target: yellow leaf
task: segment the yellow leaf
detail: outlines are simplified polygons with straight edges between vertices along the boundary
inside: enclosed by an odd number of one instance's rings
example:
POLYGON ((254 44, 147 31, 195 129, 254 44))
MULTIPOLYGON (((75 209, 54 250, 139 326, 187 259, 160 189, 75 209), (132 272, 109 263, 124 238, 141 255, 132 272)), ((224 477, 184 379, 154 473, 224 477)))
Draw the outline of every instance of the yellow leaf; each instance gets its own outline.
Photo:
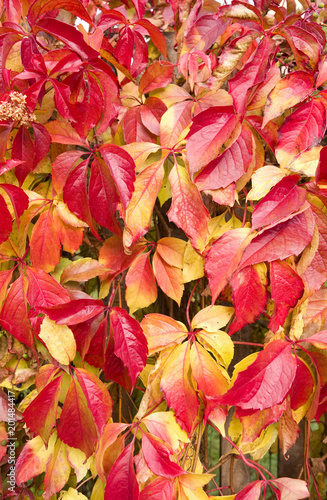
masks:
POLYGON ((235 365, 232 377, 232 383, 234 383, 236 378, 239 373, 243 371, 254 362, 258 355, 258 353, 253 353, 248 356, 244 358, 238 363, 235 365))
MULTIPOLYGON (((136 172, 140 173, 142 171, 147 167, 146 161, 151 154, 156 153, 160 150, 160 146, 152 143, 144 142, 136 142, 121 146, 131 155, 134 160, 136 167, 136 172)), ((160 161, 160 158, 156 158, 156 160, 152 161, 152 165, 156 161, 160 161)))
POLYGON ((87 500, 87 497, 75 489, 71 488, 70 487, 68 491, 61 492, 58 500, 87 500))
POLYGON ((264 197, 268 193, 270 189, 278 183, 285 175, 284 171, 277 167, 270 165, 266 165, 254 172, 252 179, 252 188, 248 194, 247 199, 252 200, 258 200, 264 197))
POLYGON ((234 344, 230 336, 224 331, 218 330, 214 333, 207 332, 203 330, 197 335, 197 339, 202 343, 205 348, 211 352, 222 365, 227 369, 234 355, 234 344))
POLYGON ((298 155, 288 167, 292 172, 296 172, 309 177, 314 177, 316 172, 320 157, 320 152, 323 146, 318 146, 312 148, 307 151, 305 151, 298 155))
POLYGON ((275 428, 275 424, 272 424, 262 431, 261 435, 253 442, 245 445, 240 445, 241 451, 245 454, 250 453, 255 461, 260 460, 266 453, 270 448, 275 441, 277 437, 278 433, 275 428))
POLYGON ((86 462, 86 456, 84 452, 79 449, 71 447, 67 445, 67 458, 69 463, 74 470, 77 478, 77 481, 81 481, 86 475, 89 468, 89 463, 91 456, 86 462))
POLYGON ((88 226, 85 222, 81 220, 69 210, 67 205, 62 201, 58 201, 57 203, 55 200, 55 204, 59 215, 62 220, 67 224, 74 227, 88 227, 88 226))
POLYGON ((234 312, 234 308, 230 307, 217 305, 218 306, 209 306, 203 309, 196 314, 192 320, 191 325, 193 329, 202 329, 208 332, 216 332, 226 325, 230 320, 234 312))
POLYGON ((209 498, 205 492, 200 488, 198 488, 193 491, 185 486, 181 486, 184 496, 180 497, 184 500, 208 500, 209 498))
POLYGON ((194 250, 193 246, 191 244, 189 240, 186 245, 185 250, 183 257, 183 262, 182 266, 183 272, 183 283, 187 283, 191 281, 196 280, 204 276, 204 260, 202 256, 194 250))
POLYGON ((51 355, 55 359, 60 363, 67 366, 74 358, 76 354, 76 342, 73 333, 67 325, 59 325, 57 324, 46 316, 42 323, 39 337, 43 340, 51 355))
POLYGON ((166 412, 157 412, 153 413, 146 417, 142 420, 148 428, 149 432, 155 435, 171 445, 174 451, 178 450, 181 442, 186 444, 189 440, 187 434, 180 426, 177 422, 173 411, 168 411, 166 412))
POLYGON ((104 494, 105 484, 100 480, 102 479, 98 478, 93 488, 90 500, 104 500, 104 494))

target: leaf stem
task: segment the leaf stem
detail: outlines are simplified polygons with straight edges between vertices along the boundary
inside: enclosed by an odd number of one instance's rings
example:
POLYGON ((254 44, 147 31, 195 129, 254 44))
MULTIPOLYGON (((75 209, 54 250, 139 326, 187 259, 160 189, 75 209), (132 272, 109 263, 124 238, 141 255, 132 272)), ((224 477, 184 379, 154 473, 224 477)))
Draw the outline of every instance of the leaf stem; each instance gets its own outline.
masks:
POLYGON ((191 300, 195 291, 196 288, 199 282, 199 279, 198 279, 195 284, 193 289, 189 297, 186 309, 186 316, 189 327, 191 332, 193 331, 191 325, 191 323, 189 313, 190 306, 191 300))

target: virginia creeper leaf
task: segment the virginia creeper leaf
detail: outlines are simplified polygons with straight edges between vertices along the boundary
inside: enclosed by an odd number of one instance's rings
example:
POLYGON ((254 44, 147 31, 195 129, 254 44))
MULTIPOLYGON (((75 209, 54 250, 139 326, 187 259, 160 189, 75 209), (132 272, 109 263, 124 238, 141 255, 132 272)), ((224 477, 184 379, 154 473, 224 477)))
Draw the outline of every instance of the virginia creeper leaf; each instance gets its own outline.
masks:
POLYGON ((32 431, 41 436, 44 442, 48 442, 51 434, 52 428, 56 426, 58 405, 62 382, 62 375, 60 375, 45 386, 33 401, 32 401, 24 412, 24 419, 27 425, 32 431))
POLYGON ((123 363, 127 368, 132 381, 132 387, 134 387, 139 374, 145 366, 148 352, 147 341, 142 329, 138 322, 133 318, 123 309, 118 307, 111 308, 110 317, 110 323, 112 330, 115 343, 114 354, 121 359, 123 363))
POLYGON ((86 398, 81 387, 73 377, 71 377, 68 391, 65 400, 57 429, 58 435, 62 441, 72 447, 77 448, 83 451, 87 458, 93 453, 96 441, 97 441, 97 429, 90 409, 86 398))
POLYGON ((291 344, 284 341, 277 340, 268 344, 264 350, 260 352, 254 362, 247 368, 243 371, 239 372, 235 381, 232 387, 225 395, 220 398, 220 402, 224 404, 235 405, 243 409, 255 409, 262 410, 273 406, 282 402, 286 397, 290 391, 296 372, 297 363, 291 353, 292 349, 291 344))
POLYGON ((153 473, 159 476, 169 478, 177 477, 186 473, 184 469, 170 459, 170 455, 172 455, 172 450, 158 438, 143 431, 142 436, 142 449, 146 463, 153 473))
POLYGON ((239 228, 228 231, 215 241, 211 246, 206 256, 206 260, 205 269, 208 276, 212 297, 212 304, 214 304, 221 291, 222 291, 236 269, 242 257, 242 253, 250 241, 250 230, 247 228, 239 228))
POLYGON ((125 448, 123 452, 116 461, 108 476, 105 491, 105 500, 120 500, 123 498, 127 500, 139 500, 140 496, 139 489, 133 465, 133 457, 134 441, 125 448))
POLYGON ((234 274, 231 280, 231 285, 233 293, 233 300, 235 308, 235 318, 229 329, 229 334, 231 335, 242 328, 246 325, 254 322, 256 318, 260 315, 267 301, 267 297, 266 284, 267 286, 266 270, 262 268, 257 268, 254 266, 249 266, 234 274))

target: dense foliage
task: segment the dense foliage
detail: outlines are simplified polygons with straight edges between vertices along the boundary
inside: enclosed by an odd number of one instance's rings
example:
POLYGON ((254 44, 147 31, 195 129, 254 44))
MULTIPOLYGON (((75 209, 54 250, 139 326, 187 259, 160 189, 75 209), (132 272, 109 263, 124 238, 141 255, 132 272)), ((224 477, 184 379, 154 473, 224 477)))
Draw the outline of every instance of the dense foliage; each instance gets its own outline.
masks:
POLYGON ((0 36, 0 325, 0 434, 1 488, 2 498, 61 500, 201 500, 220 493, 224 499, 249 500, 269 499, 296 500, 311 497, 325 498, 323 467, 316 471, 309 459, 310 423, 324 421, 327 408, 327 330, 323 330, 327 312, 327 147, 323 147, 326 127, 327 70, 324 4, 302 0, 254 0, 254 5, 236 0, 225 6, 213 0, 21 0, 2 0, 0 36), (296 441, 302 425, 306 439, 301 478, 276 478, 259 461, 277 440, 284 456, 296 441), (235 464, 240 459, 257 475, 236 495, 231 474, 229 491, 210 481, 223 463, 235 464), (209 468, 207 446, 209 426, 233 447, 209 468), (241 344, 248 345, 246 356, 236 353, 241 344))

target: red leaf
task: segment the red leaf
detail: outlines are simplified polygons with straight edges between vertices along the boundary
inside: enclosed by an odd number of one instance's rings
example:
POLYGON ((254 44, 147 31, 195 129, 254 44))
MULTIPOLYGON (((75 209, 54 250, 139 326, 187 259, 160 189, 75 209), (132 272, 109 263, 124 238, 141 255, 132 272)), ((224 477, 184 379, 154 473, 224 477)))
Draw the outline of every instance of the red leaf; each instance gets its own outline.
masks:
POLYGON ((132 392, 132 382, 127 368, 119 357, 115 355, 114 350, 114 341, 111 334, 109 340, 105 354, 104 371, 106 379, 111 380, 119 384, 126 389, 127 392, 132 392))
MULTIPOLYGON (((14 185, 8 184, 0 184, 0 188, 4 190, 9 197, 13 207, 15 214, 16 219, 18 225, 19 221, 18 220, 23 213, 28 207, 29 201, 28 197, 23 190, 19 188, 14 185)), ((2 213, 2 209, 1 211, 0 213, 2 213)))
POLYGON ((194 119, 189 133, 187 136, 187 142, 186 146, 187 154, 190 170, 192 176, 202 168, 216 158, 217 158, 221 148, 225 141, 229 138, 236 126, 239 120, 238 116, 234 114, 234 108, 230 106, 224 107, 212 107, 198 114, 194 119))
POLYGON ((7 207, 7 205, 2 195, 0 195, 0 220, 1 224, 0 229, 0 244, 7 240, 12 230, 12 217, 7 207))
POLYGON ((27 279, 22 274, 11 286, 5 301, 1 313, 0 320, 1 326, 18 340, 31 348, 34 343, 34 339, 30 322, 27 313, 27 304, 26 295, 28 284, 27 279))
POLYGON ((78 159, 82 156, 83 152, 76 150, 70 150, 72 151, 67 151, 57 156, 52 165, 52 171, 51 173, 52 177, 53 185, 58 195, 62 192, 67 179, 74 166, 78 159))
POLYGON ((35 0, 31 4, 29 10, 27 14, 27 18, 31 26, 44 14, 52 11, 58 9, 64 9, 82 19, 92 25, 92 21, 87 11, 83 5, 79 0, 35 0))
POLYGON ((233 299, 235 310, 235 318, 229 329, 229 335, 232 335, 246 325, 254 322, 261 313, 267 301, 267 293, 266 289, 267 281, 265 276, 264 281, 254 266, 249 266, 234 274, 230 282, 233 293, 233 299))
POLYGON ((301 278, 286 262, 280 261, 273 261, 270 265, 271 298, 275 303, 274 313, 268 325, 271 330, 275 332, 277 331, 280 325, 283 325, 290 308, 295 306, 300 298, 302 297, 304 290, 304 285, 301 278))
MULTIPOLYGON (((43 18, 36 23, 38 24, 33 23, 34 27, 34 32, 40 30, 46 32, 60 40, 84 59, 86 60, 98 57, 99 53, 86 43, 81 32, 73 26, 53 18, 43 18)), ((53 4, 60 3, 55 0, 53 4)), ((35 3, 39 1, 41 0, 35 0, 35 3)), ((90 22, 91 26, 93 24, 91 20, 90 22)), ((75 2, 79 0, 74 0, 75 2)))
POLYGON ((218 19, 214 16, 210 15, 201 15, 190 28, 187 32, 184 43, 187 48, 190 52, 199 51, 206 52, 217 40, 218 36, 222 35, 225 30, 226 26, 226 22, 222 19, 218 19))
POLYGON ((229 89, 234 101, 234 105, 237 113, 243 114, 245 110, 249 91, 253 86, 265 81, 266 73, 269 67, 270 58, 276 46, 275 41, 269 37, 264 37, 260 42, 254 56, 236 75, 236 76, 229 81, 229 89))
POLYGON ((52 428, 56 426, 58 405, 62 382, 63 375, 60 375, 45 386, 37 396, 29 405, 24 412, 23 416, 27 426, 31 431, 41 436, 43 440, 47 443, 51 434, 52 428))
POLYGON ((91 365, 102 369, 104 368, 105 354, 106 341, 107 325, 107 319, 104 319, 100 324, 97 329, 90 341, 87 352, 83 359, 91 365))
POLYGON ((99 315, 104 310, 105 306, 101 300, 87 299, 78 299, 53 307, 37 307, 38 311, 42 312, 48 316, 58 324, 75 325, 82 322, 99 315))
POLYGON ((113 179, 107 166, 103 160, 95 157, 91 167, 91 172, 89 184, 89 202, 91 214, 98 223, 112 231, 114 233, 119 234, 123 233, 115 216, 119 201, 119 199, 113 179))
POLYGON ((76 166, 74 170, 69 174, 63 192, 64 201, 70 210, 72 212, 80 219, 86 222, 89 226, 93 234, 97 237, 99 237, 97 232, 94 226, 89 207, 87 192, 87 171, 89 160, 88 158, 76 166))
POLYGON ((134 441, 124 449, 122 454, 118 457, 107 478, 104 500, 139 500, 140 496, 139 489, 133 465, 133 459, 134 441))
POLYGON ((248 115, 244 118, 246 118, 247 124, 248 122, 262 138, 266 143, 274 154, 277 142, 278 134, 277 136, 278 127, 275 123, 271 121, 264 127, 262 127, 263 117, 256 115, 248 115))
POLYGON ((59 439, 68 445, 81 450, 85 453, 87 458, 92 455, 97 439, 97 430, 95 424, 94 419, 82 389, 73 377, 71 377, 69 387, 62 410, 57 430, 59 439))
POLYGON ((252 134, 248 127, 243 126, 242 131, 237 139, 229 148, 225 150, 215 159, 206 166, 203 169, 196 178, 195 182, 199 190, 204 191, 202 190, 225 188, 233 182, 238 180, 247 170, 252 160, 253 156, 252 134))
POLYGON ((99 378, 92 373, 81 368, 76 368, 75 373, 78 381, 86 398, 88 408, 90 409, 99 432, 99 435, 101 435, 106 424, 112 413, 112 401, 107 388, 99 378))
POLYGON ((290 405, 292 410, 296 410, 305 404, 308 400, 312 392, 315 387, 315 383, 311 372, 305 363, 297 356, 296 360, 297 362, 297 369, 296 374, 293 385, 290 395, 290 405))
POLYGON ((135 174, 135 163, 131 156, 124 150, 118 146, 111 144, 106 144, 98 148, 107 166, 116 185, 124 209, 126 209, 134 190, 135 174))
POLYGON ((134 25, 135 26, 141 26, 148 32, 151 39, 154 45, 155 45, 165 58, 166 58, 167 55, 166 40, 163 34, 158 28, 158 27, 153 24, 147 19, 144 18, 137 21, 134 25))
POLYGON ((298 256, 310 242, 312 238, 314 230, 314 219, 311 210, 308 209, 286 221, 282 222, 271 228, 263 231, 253 239, 245 251, 240 266, 242 268, 252 264, 265 261, 269 262, 278 259, 282 260, 294 254, 298 256))
POLYGON ((37 123, 32 123, 33 132, 34 136, 35 158, 35 168, 41 160, 45 157, 49 150, 51 143, 51 137, 49 133, 46 128, 42 125, 37 123))
POLYGON ((239 372, 232 388, 224 395, 220 398, 219 402, 223 404, 234 405, 243 409, 254 409, 261 410, 269 408, 282 402, 290 392, 296 372, 297 364, 295 359, 292 355, 292 345, 287 342, 278 340, 270 343, 258 355, 254 362, 243 371, 239 372))
POLYGON ((166 479, 157 478, 143 489, 141 493, 140 500, 172 500, 174 493, 174 487, 172 482, 166 479))
POLYGON ((147 355, 148 351, 146 338, 139 323, 133 318, 123 309, 118 307, 111 308, 110 317, 110 324, 112 329, 115 345, 114 350, 114 354, 122 360, 123 364, 127 367, 132 383, 132 387, 134 387, 138 376, 146 364, 147 355))
POLYGON ((128 109, 124 116, 123 125, 124 137, 126 144, 137 142, 151 142, 156 143, 156 138, 150 132, 143 124, 141 118, 140 110, 140 106, 136 106, 128 109))
POLYGON ((208 211, 204 205, 199 192, 195 185, 191 181, 186 169, 179 166, 176 162, 169 176, 169 180, 172 191, 172 202, 171 207, 167 213, 169 220, 173 221, 177 226, 181 228, 190 239, 193 246, 202 252, 207 242, 208 234, 208 223, 210 219, 208 211))
POLYGON ((251 483, 244 488, 236 495, 234 500, 260 500, 262 482, 261 480, 257 480, 257 481, 251 483))
POLYGON ((50 307, 65 303, 70 302, 70 298, 68 292, 51 276, 42 270, 36 268, 26 267, 26 273, 28 281, 27 300, 30 306, 36 308, 37 306, 50 307))
POLYGON ((15 167, 15 173, 20 185, 22 184, 28 174, 34 169, 35 165, 34 161, 35 159, 35 150, 33 142, 28 131, 25 126, 21 126, 18 131, 13 141, 12 148, 12 160, 20 160, 24 163, 15 167))
POLYGON ((171 461, 169 456, 173 454, 173 451, 158 438, 143 431, 142 436, 142 449, 146 463, 150 469, 155 475, 168 478, 173 478, 187 473, 176 463, 171 461))
POLYGON ((41 214, 38 220, 34 226, 32 232, 30 244, 30 255, 32 266, 36 268, 39 268, 46 272, 52 272, 60 260, 60 250, 61 250, 59 238, 55 230, 51 209, 41 214))
POLYGON ((306 197, 306 190, 297 186, 297 183, 300 179, 300 175, 297 174, 285 177, 279 182, 272 189, 256 206, 252 216, 252 229, 255 230, 262 226, 273 224, 294 212, 295 212, 304 204, 306 197))
POLYGON ((319 290, 321 286, 327 279, 327 217, 325 213, 317 207, 313 205, 311 206, 319 233, 319 239, 317 251, 316 251, 310 264, 302 275, 302 278, 306 284, 307 288, 311 291, 319 290))
POLYGON ((162 116, 167 110, 166 105, 159 99, 155 97, 148 97, 145 102, 144 105, 140 106, 140 114, 141 120, 144 126, 153 134, 159 136, 160 132, 160 121, 162 116))
POLYGON ((326 112, 325 107, 321 101, 317 100, 312 100, 303 104, 287 117, 278 132, 279 136, 278 144, 276 148, 276 157, 279 163, 282 167, 286 167, 298 154, 311 148, 320 142, 324 134, 326 127, 326 112))
POLYGON ((114 50, 114 54, 118 61, 122 64, 129 70, 131 69, 131 63, 133 55, 134 49, 135 40, 133 32, 129 27, 125 27, 122 31, 120 36, 117 42, 114 50))
POLYGON ((149 66, 144 73, 141 78, 139 85, 139 91, 142 95, 147 93, 158 88, 166 87, 172 81, 174 65, 168 62, 164 61, 156 61, 149 66))
POLYGON ((243 250, 248 244, 250 240, 249 238, 250 230, 246 228, 239 228, 228 231, 212 244, 206 256, 206 260, 205 269, 208 276, 210 288, 212 296, 212 303, 214 304, 221 291, 224 289, 232 275, 238 266, 241 259, 243 250))

